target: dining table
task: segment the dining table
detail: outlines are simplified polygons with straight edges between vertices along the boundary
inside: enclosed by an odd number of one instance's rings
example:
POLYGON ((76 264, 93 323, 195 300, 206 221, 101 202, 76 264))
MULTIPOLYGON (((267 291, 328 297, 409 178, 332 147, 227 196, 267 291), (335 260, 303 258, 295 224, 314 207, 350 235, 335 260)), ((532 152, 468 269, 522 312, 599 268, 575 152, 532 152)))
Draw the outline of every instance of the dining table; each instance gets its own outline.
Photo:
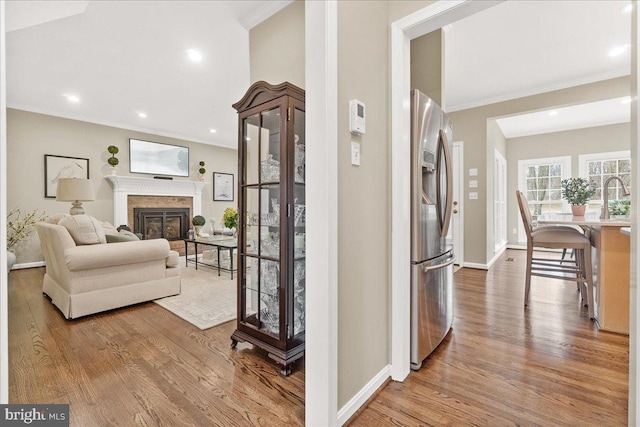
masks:
POLYGON ((614 217, 607 219, 601 219, 598 212, 588 212, 583 216, 574 216, 570 213, 543 214, 533 218, 533 222, 539 225, 566 225, 577 226, 583 229, 586 236, 590 239, 592 247, 591 255, 594 275, 595 295, 595 306, 596 323, 601 330, 629 335, 630 258, 630 236, 624 232, 630 227, 630 217, 614 217))

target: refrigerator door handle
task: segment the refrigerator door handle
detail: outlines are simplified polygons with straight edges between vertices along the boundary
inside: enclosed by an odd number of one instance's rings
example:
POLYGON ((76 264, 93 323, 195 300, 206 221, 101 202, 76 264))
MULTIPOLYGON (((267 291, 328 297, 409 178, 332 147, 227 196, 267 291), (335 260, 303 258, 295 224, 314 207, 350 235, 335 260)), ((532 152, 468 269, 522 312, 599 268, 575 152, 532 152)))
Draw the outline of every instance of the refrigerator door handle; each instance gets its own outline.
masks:
MULTIPOLYGON (((441 236, 443 237, 447 236, 452 214, 453 180, 453 176, 451 154, 447 137, 445 131, 441 129, 440 132, 440 139, 442 146, 444 156, 446 172, 446 188, 445 211, 442 221, 441 236)), ((440 186, 438 186, 438 192, 441 192, 440 186)))
POLYGON ((425 273, 429 271, 443 268, 448 266, 452 264, 456 261, 456 257, 454 254, 450 254, 452 255, 443 263, 433 265, 429 265, 427 266, 423 265, 423 272, 425 273))

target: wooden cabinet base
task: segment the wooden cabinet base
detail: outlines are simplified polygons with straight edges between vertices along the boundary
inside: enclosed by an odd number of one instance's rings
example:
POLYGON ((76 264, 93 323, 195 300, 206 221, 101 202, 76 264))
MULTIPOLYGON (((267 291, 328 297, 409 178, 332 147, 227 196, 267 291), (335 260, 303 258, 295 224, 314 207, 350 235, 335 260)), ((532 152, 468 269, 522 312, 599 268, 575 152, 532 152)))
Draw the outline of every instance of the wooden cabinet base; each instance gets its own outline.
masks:
POLYGON ((592 244, 595 249, 593 257, 596 291, 597 319, 601 330, 629 335, 630 254, 630 238, 619 231, 621 227, 613 226, 592 227, 591 235, 592 244))
POLYGON ((272 346, 259 339, 239 330, 236 330, 231 337, 232 342, 231 347, 235 349, 238 342, 248 342, 266 351, 269 357, 281 365, 282 365, 281 372, 282 376, 287 376, 291 373, 292 365, 295 361, 301 358, 304 354, 305 344, 303 343, 287 351, 280 350, 279 348, 272 346))

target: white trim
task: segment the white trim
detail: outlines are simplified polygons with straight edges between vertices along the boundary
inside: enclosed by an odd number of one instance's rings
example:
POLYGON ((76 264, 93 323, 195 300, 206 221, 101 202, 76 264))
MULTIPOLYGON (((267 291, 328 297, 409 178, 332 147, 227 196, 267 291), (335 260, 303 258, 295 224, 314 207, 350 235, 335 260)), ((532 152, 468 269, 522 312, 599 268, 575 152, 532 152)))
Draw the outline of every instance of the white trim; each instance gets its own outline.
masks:
POLYGON ((438 1, 412 14, 392 23, 390 28, 391 44, 391 107, 391 189, 392 193, 391 246, 392 253, 391 262, 391 373, 393 380, 402 381, 410 373, 410 273, 409 269, 410 251, 409 235, 410 203, 410 155, 409 151, 410 129, 410 40, 500 3, 500 1, 482 1, 457 0, 453 1, 438 1))
POLYGON ((459 161, 459 169, 458 173, 459 187, 458 211, 459 219, 459 225, 458 230, 460 237, 458 240, 459 244, 455 251, 456 253, 456 263, 462 267, 464 264, 464 229, 465 231, 464 222, 464 214, 465 192, 465 180, 464 149, 464 145, 463 141, 452 142, 454 147, 459 147, 459 152, 460 156, 459 161))
POLYGON ((523 244, 519 243, 517 244, 509 244, 507 245, 507 249, 524 250, 526 250, 527 249, 526 244, 523 244))
POLYGON ((238 20, 239 22, 245 29, 250 30, 262 22, 278 12, 293 2, 293 0, 272 0, 267 2, 262 2, 261 6, 255 9, 247 15, 238 20))
MULTIPOLYGON (((115 121, 106 120, 99 118, 95 118, 72 114, 65 112, 56 111, 44 108, 30 106, 17 103, 9 103, 8 108, 67 119, 106 126, 154 135, 177 139, 214 146, 222 148, 237 150, 237 145, 226 145, 222 144, 217 141, 202 139, 193 136, 167 132, 161 130, 136 126, 130 124, 126 124, 115 121)), ((217 138, 222 139, 219 135, 217 138)), ((234 144, 236 143, 234 138, 234 144)))
POLYGON ((391 365, 387 365, 377 374, 338 411, 338 424, 341 426, 345 424, 356 412, 359 408, 363 406, 366 402, 385 382, 390 376, 391 365))
POLYGON ((490 269, 496 261, 500 258, 507 248, 507 246, 505 243, 494 255, 492 259, 487 263, 487 269, 490 269))
POLYGON ((306 204, 307 208, 306 253, 307 280, 306 285, 306 340, 305 363, 307 367, 305 381, 305 424, 311 426, 324 426, 331 427, 337 425, 338 379, 338 221, 338 149, 337 144, 338 140, 337 27, 338 7, 336 1, 306 1, 305 6, 305 56, 307 165, 306 170, 306 204))
POLYGON ((113 220, 113 224, 128 224, 128 195, 177 196, 192 197, 193 216, 202 214, 202 191, 207 182, 183 180, 163 180, 130 176, 116 176, 110 175, 105 177, 109 182, 113 190, 113 203, 114 209, 113 220))
POLYGON ((12 270, 24 269, 40 267, 44 267, 46 265, 44 261, 37 261, 33 262, 15 264, 12 268, 12 270))
POLYGON ((467 262, 468 263, 464 263, 463 267, 466 268, 479 269, 484 270, 488 270, 489 268, 488 264, 475 263, 467 262))
MULTIPOLYGON (((578 79, 570 80, 523 90, 493 97, 483 99, 453 106, 447 108, 448 112, 460 111, 478 107, 530 96, 577 86, 620 77, 629 75, 629 68, 622 68, 617 70, 594 75, 578 79)), ((516 136, 509 136, 512 138, 516 136)))
POLYGON ((631 154, 630 150, 625 150, 621 151, 615 151, 598 153, 588 154, 582 154, 578 156, 579 168, 579 177, 587 178, 588 173, 588 169, 587 164, 589 161, 598 160, 602 161, 607 160, 616 159, 631 158, 631 154))
MULTIPOLYGON (((8 359, 8 277, 6 251, 6 221, 0 221, 0 265, 0 404, 9 404, 8 359)), ((4 219, 7 213, 7 151, 6 128, 6 45, 5 0, 0 0, 0 217, 4 219)))
POLYGON ((505 157, 496 149, 494 149, 494 178, 493 205, 494 209, 493 213, 494 217, 494 252, 499 250, 508 242, 507 235, 507 163, 505 157), (496 238, 502 235, 503 238, 499 241, 496 238), (502 174, 498 173, 500 168, 502 168, 502 174), (496 208, 498 204, 499 209, 496 208))

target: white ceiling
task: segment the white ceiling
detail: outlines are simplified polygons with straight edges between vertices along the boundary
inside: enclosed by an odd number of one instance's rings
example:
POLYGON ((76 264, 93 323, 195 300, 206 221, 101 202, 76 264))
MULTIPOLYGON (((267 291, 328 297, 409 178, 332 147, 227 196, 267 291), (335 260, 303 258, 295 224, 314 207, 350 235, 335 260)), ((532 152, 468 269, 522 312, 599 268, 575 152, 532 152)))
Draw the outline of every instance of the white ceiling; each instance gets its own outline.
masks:
POLYGON ((7 27, 15 30, 7 32, 7 103, 10 107, 228 147, 237 147, 237 116, 231 105, 241 99, 249 85, 249 28, 290 2, 240 1, 92 1, 88 2, 7 2, 7 27), (200 63, 190 62, 186 50, 191 48, 196 49, 204 56, 200 63), (64 94, 77 96, 81 102, 71 104, 64 94), (147 118, 137 117, 143 111, 147 118))
MULTIPOLYGON (((242 97, 249 84, 249 29, 292 1, 154 1, 150 1, 6 2, 7 34, 7 105, 11 107, 229 147, 237 145, 237 116, 231 105, 242 97), (186 51, 189 47, 202 51, 203 61, 197 64, 188 60, 186 51), (77 104, 69 103, 63 94, 75 94, 81 99, 77 104), (148 115, 143 120, 135 114, 142 111, 148 115)), ((611 59, 606 53, 614 46, 630 42, 630 15, 620 11, 629 1, 531 1, 518 0, 503 3, 455 23, 446 30, 444 104, 447 112, 627 74, 630 68, 629 53, 611 59)))

